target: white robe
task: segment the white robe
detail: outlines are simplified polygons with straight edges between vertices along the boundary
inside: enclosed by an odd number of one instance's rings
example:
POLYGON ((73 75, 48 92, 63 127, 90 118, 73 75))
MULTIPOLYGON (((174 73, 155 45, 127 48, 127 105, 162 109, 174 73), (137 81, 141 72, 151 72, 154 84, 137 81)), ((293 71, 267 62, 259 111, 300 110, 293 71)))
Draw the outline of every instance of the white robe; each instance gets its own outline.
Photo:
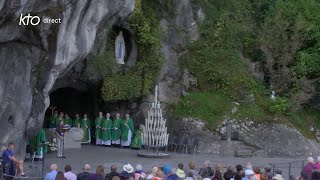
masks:
POLYGON ((131 129, 129 129, 128 134, 128 140, 126 141, 121 141, 121 146, 122 146, 126 147, 131 145, 132 134, 131 129))

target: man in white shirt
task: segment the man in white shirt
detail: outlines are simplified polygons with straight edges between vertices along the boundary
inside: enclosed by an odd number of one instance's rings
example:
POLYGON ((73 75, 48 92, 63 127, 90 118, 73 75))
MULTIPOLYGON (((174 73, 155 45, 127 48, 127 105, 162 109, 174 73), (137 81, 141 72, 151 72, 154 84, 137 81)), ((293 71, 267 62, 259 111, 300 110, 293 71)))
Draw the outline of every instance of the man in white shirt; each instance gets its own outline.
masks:
POLYGON ((67 180, 77 180, 77 176, 73 173, 72 173, 71 169, 72 170, 71 166, 70 165, 66 165, 64 169, 65 169, 65 171, 64 175, 67 180))

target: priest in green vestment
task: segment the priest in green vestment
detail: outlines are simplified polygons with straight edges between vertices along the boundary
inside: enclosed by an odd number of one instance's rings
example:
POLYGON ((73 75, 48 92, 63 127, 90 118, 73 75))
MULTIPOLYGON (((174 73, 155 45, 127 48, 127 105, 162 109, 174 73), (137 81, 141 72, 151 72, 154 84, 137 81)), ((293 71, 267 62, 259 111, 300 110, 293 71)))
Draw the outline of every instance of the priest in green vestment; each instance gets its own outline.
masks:
POLYGON ((35 157, 35 158, 39 158, 39 159, 43 158, 43 153, 46 153, 47 152, 47 148, 44 146, 40 146, 43 145, 45 142, 46 144, 47 139, 46 141, 46 136, 45 132, 43 128, 41 128, 37 135, 30 140, 30 142, 29 142, 33 150, 36 150, 35 157))
POLYGON ((60 122, 60 121, 64 121, 64 113, 62 112, 60 112, 59 116, 56 120, 56 122, 55 127, 59 126, 60 122))
POLYGON ((86 115, 85 113, 81 123, 81 128, 83 129, 83 133, 82 144, 90 144, 91 142, 91 131, 90 133, 91 125, 90 121, 87 117, 87 113, 86 115))
POLYGON ((102 145, 111 145, 111 132, 113 124, 113 123, 110 117, 110 113, 106 113, 106 119, 105 117, 103 121, 101 121, 102 140, 102 145))
POLYGON ((135 149, 141 149, 143 144, 144 131, 143 133, 144 126, 142 125, 141 124, 139 128, 136 132, 135 130, 135 134, 131 144, 131 147, 135 149))
POLYGON ((73 119, 73 124, 72 122, 73 126, 74 127, 80 128, 81 126, 81 122, 79 114, 76 114, 75 117, 75 119, 73 119))
POLYGON ((125 118, 122 123, 121 126, 121 146, 124 147, 129 147, 131 144, 132 137, 134 132, 134 128, 133 121, 130 117, 128 113, 125 116, 125 118))
POLYGON ((121 127, 122 119, 120 118, 120 114, 118 113, 116 113, 116 116, 114 120, 113 119, 112 134, 112 144, 114 144, 119 145, 120 143, 120 136, 121 132, 120 127, 121 127))
POLYGON ((55 128, 56 127, 56 123, 58 118, 58 111, 57 110, 53 112, 55 113, 50 116, 50 121, 49 128, 55 128))
POLYGON ((69 125, 71 128, 72 124, 72 119, 67 115, 69 114, 65 114, 64 123, 65 125, 69 125))
POLYGON ((99 116, 95 119, 95 131, 96 141, 96 145, 102 145, 102 133, 101 126, 101 122, 104 121, 103 113, 101 112, 99 112, 99 116))

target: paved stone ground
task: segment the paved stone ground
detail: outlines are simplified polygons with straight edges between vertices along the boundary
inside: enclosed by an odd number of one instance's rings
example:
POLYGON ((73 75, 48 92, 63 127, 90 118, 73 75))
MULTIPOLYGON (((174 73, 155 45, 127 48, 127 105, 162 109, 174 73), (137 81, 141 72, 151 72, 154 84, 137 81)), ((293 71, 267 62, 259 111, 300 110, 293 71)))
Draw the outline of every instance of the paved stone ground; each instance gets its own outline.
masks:
MULTIPOLYGON (((81 172, 83 164, 87 163, 91 164, 92 172, 94 172, 97 165, 104 165, 105 170, 108 174, 111 165, 113 164, 117 165, 119 171, 121 171, 124 164, 130 163, 134 168, 137 163, 142 164, 145 171, 149 172, 153 166, 159 166, 161 167, 168 164, 172 167, 176 168, 178 163, 180 162, 184 163, 186 168, 189 161, 195 161, 199 170, 205 160, 210 160, 213 165, 219 162, 226 166, 230 165, 243 164, 250 161, 255 166, 263 167, 269 163, 276 164, 283 163, 283 165, 276 165, 276 168, 282 169, 284 178, 288 180, 289 175, 289 162, 300 161, 300 162, 291 164, 291 175, 297 176, 301 170, 302 164, 302 160, 297 159, 279 158, 238 158, 230 156, 222 156, 203 154, 196 154, 195 156, 191 154, 185 154, 170 152, 171 157, 166 159, 150 159, 137 157, 138 150, 124 149, 112 147, 100 147, 92 145, 83 145, 80 150, 66 150, 65 153, 66 159, 56 158, 56 153, 50 153, 45 156, 44 170, 44 174, 48 173, 50 164, 54 163, 58 164, 58 170, 63 170, 64 166, 68 164, 72 166, 73 172, 77 173, 81 172)), ((41 168, 42 162, 35 162, 32 166, 31 162, 25 162, 25 168, 29 176, 41 176, 41 168)))

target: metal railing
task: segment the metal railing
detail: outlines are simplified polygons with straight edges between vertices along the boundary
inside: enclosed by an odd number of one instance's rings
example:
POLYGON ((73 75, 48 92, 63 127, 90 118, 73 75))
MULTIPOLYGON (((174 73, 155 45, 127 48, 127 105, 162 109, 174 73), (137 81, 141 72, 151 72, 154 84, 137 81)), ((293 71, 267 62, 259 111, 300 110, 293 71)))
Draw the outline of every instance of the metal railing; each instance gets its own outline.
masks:
POLYGON ((288 168, 288 177, 290 177, 291 176, 293 171, 292 170, 293 168, 298 169, 299 169, 299 174, 303 169, 305 164, 305 160, 296 160, 298 161, 294 161, 283 163, 270 163, 268 164, 272 167, 272 171, 274 174, 277 169, 285 170, 283 169, 288 168))

